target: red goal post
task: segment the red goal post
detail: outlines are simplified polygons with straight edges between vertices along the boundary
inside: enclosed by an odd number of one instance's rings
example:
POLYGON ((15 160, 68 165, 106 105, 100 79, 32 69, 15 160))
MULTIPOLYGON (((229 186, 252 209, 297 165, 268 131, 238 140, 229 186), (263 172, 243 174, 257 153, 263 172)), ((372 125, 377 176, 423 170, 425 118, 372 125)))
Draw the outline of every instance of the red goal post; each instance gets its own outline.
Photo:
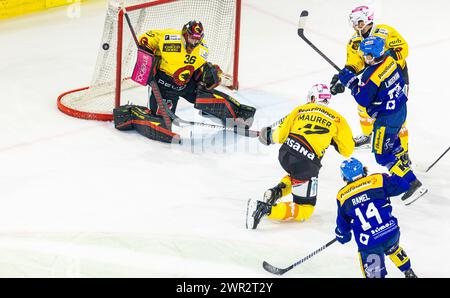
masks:
MULTIPOLYGON (((138 35, 152 29, 162 29, 171 28, 181 30, 182 25, 193 19, 202 21, 205 28, 205 39, 210 50, 210 54, 208 60, 219 65, 224 72, 223 86, 233 89, 238 89, 239 43, 240 32, 241 0, 157 0, 153 1, 129 0, 124 6, 138 35)), ((115 0, 110 0, 105 20, 104 30, 93 78, 90 86, 65 92, 58 97, 57 102, 58 109, 68 115, 79 118, 106 121, 112 120, 112 109, 131 99, 127 95, 132 93, 134 89, 139 89, 139 85, 133 82, 130 77, 135 60, 137 50, 127 27, 124 23, 124 17, 123 4, 115 0)), ((145 87, 140 86, 141 91, 145 87)), ((134 94, 131 98, 136 98, 134 94)))

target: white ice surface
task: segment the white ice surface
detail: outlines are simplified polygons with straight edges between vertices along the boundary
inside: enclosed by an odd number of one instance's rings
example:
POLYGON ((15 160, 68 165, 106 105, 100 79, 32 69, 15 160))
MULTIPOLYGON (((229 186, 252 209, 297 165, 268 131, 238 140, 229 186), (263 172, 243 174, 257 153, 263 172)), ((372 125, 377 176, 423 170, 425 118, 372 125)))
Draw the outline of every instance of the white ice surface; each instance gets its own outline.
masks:
MULTIPOLYGON (((192 134, 195 141, 183 146, 171 146, 151 141, 133 132, 125 133, 114 129, 113 124, 72 118, 58 111, 55 98, 62 92, 88 85, 92 75, 104 21, 105 1, 82 4, 79 17, 69 17, 65 7, 0 22, 0 271, 0 277, 273 277, 260 267, 264 259, 278 266, 288 266, 333 238, 336 209, 335 194, 342 185, 338 165, 344 159, 331 148, 327 152, 320 175, 318 204, 311 219, 306 223, 262 221, 257 230, 245 230, 245 206, 248 198, 259 198, 266 189, 275 185, 284 174, 277 160, 278 146, 263 147, 254 139, 228 135, 223 145, 222 133, 193 130, 192 134)), ((304 101, 308 87, 317 82, 328 83, 335 70, 296 35, 298 16, 303 8, 310 11, 306 31, 307 36, 339 66, 345 62, 345 44, 352 33, 347 21, 348 12, 360 1, 300 1, 244 0, 242 10, 240 69, 240 91, 234 94, 240 101, 258 107, 254 128, 260 128, 273 122, 304 101)), ((393 1, 375 0, 363 2, 375 6, 377 23, 387 23, 398 29, 411 45, 408 63, 411 81, 408 122, 411 157, 418 167, 426 167, 450 145, 448 78, 450 43, 447 14, 450 8, 449 1, 393 1)), ((424 277, 450 277, 450 264, 446 255, 450 248, 450 156, 446 156, 427 174, 417 172, 418 176, 430 190, 427 196, 407 208, 393 198, 394 212, 401 225, 401 244, 407 252, 418 275, 424 277)), ((353 241, 345 247, 337 243, 289 273, 286 277, 361 277, 356 248, 353 241)), ((348 92, 334 98, 331 106, 347 117, 356 135, 360 132, 355 102, 348 92)), ((374 172, 386 170, 376 164, 370 151, 358 151, 354 153, 374 172)), ((180 101, 180 116, 199 119, 191 105, 180 101)), ((401 277, 401 273, 387 260, 389 277, 401 277)))

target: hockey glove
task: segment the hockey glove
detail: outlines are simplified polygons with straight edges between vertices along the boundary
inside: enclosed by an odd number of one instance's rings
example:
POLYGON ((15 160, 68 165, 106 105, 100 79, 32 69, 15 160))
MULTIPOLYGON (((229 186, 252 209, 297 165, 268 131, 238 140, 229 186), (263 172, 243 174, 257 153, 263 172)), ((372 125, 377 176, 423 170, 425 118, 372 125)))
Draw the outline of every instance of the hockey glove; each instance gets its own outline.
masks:
POLYGON ((218 65, 208 62, 204 64, 203 69, 201 80, 198 84, 203 87, 207 90, 211 90, 221 84, 221 77, 223 72, 219 66, 218 65))
POLYGON ((386 54, 390 56, 395 60, 397 61, 399 58, 397 54, 397 53, 396 49, 391 48, 391 50, 390 48, 387 52, 386 50, 386 54))
POLYGON ((339 93, 343 93, 345 91, 345 87, 339 82, 339 79, 338 74, 335 74, 332 79, 330 83, 330 91, 332 95, 335 95, 339 93))
POLYGON ((335 232, 337 241, 341 243, 342 244, 344 244, 350 241, 352 236, 351 232, 341 232, 339 228, 337 227, 336 226, 335 232))
POLYGON ((261 143, 268 146, 268 145, 273 144, 272 137, 272 132, 271 127, 265 127, 263 128, 262 128, 259 134, 258 138, 261 143))
POLYGON ((348 88, 352 90, 355 86, 356 87, 359 81, 359 80, 352 71, 351 71, 346 68, 344 68, 338 75, 340 82, 348 88))

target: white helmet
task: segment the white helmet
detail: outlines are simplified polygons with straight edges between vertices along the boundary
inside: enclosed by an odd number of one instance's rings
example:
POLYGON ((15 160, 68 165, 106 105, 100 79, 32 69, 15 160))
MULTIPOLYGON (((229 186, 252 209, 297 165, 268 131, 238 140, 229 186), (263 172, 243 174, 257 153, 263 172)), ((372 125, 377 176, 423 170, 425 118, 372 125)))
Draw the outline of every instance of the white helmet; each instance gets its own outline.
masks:
POLYGON ((326 84, 316 84, 311 87, 311 88, 308 93, 307 103, 314 103, 324 105, 328 105, 329 101, 330 98, 331 100, 331 96, 332 96, 328 87, 326 84))
POLYGON ((349 19, 350 23, 355 30, 361 31, 364 27, 374 22, 374 14, 372 10, 367 6, 359 6, 355 8, 354 8, 351 13, 350 12, 349 19), (359 23, 362 21, 364 25, 363 27, 359 27, 359 23), (361 29, 356 29, 359 28, 361 29))

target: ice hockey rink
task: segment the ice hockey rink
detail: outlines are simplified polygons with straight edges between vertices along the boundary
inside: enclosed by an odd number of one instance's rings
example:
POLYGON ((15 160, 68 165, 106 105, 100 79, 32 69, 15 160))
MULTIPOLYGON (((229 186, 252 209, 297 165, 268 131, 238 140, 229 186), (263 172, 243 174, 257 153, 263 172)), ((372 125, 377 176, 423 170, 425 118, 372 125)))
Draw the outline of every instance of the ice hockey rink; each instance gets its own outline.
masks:
MULTIPOLYGON (((61 113, 56 106, 57 95, 69 90, 89 85, 94 69, 103 28, 107 1, 96 1, 0 21, 0 132, 0 277, 275 277, 262 269, 263 259, 279 267, 286 267, 333 239, 336 215, 335 195, 343 185, 338 166, 343 159, 331 146, 324 157, 319 179, 319 196, 314 215, 306 222, 274 222, 264 218, 256 230, 246 230, 245 225, 246 202, 250 198, 260 198, 265 190, 276 185, 284 173, 277 159, 279 145, 263 146, 257 140, 213 130, 183 129, 182 134, 192 138, 181 146, 169 145, 149 140, 134 132, 122 132, 115 129, 113 123, 76 119, 61 113)), ((450 155, 446 156, 427 173, 423 172, 450 144, 448 77, 450 44, 448 25, 449 2, 444 0, 408 1, 243 0, 240 44, 239 91, 231 94, 241 102, 257 107, 254 129, 259 129, 274 122, 304 102, 309 87, 316 83, 328 83, 336 71, 296 35, 299 13, 306 8, 310 12, 305 35, 340 67, 345 63, 345 45, 352 33, 347 14, 357 5, 368 4, 375 8, 375 23, 386 23, 397 29, 410 44, 408 63, 411 84, 408 105, 408 124, 410 139, 410 155, 419 178, 430 192, 410 206, 404 206, 397 197, 392 199, 393 213, 399 219, 402 246, 410 257, 414 270, 419 277, 450 277, 450 262, 446 255, 450 249, 450 155)), ((288 277, 362 277, 354 239, 345 245, 336 243, 283 276, 288 277)), ((330 106, 346 117, 355 135, 360 133, 355 101, 348 91, 332 99, 330 106)), ((367 165, 371 173, 386 170, 376 164, 370 151, 358 150, 353 154, 367 165)), ((180 99, 179 112, 183 118, 201 120, 193 106, 180 99)), ((388 278, 403 276, 387 258, 388 278)), ((146 98, 133 98, 135 103, 146 104, 146 98)), ((214 33, 205 28, 206 38, 214 33)))

